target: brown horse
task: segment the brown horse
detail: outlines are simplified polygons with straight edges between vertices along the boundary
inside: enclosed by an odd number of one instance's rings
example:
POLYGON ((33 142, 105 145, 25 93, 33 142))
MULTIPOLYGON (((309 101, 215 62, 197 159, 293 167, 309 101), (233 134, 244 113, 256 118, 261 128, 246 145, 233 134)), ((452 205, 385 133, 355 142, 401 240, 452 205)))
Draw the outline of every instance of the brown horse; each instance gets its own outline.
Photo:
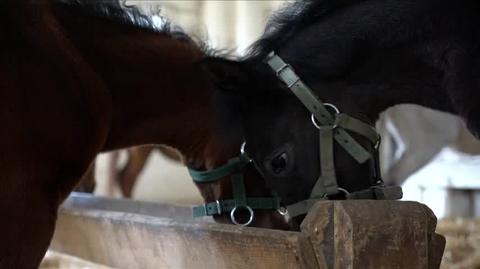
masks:
MULTIPOLYGON (((37 268, 53 235, 58 206, 72 190, 99 152, 145 144, 167 144, 179 149, 188 165, 197 169, 210 169, 220 165, 237 155, 241 141, 225 141, 220 143, 214 128, 214 109, 211 104, 212 92, 200 66, 195 63, 205 57, 206 52, 183 34, 171 31, 167 26, 154 30, 149 19, 133 11, 127 12, 116 3, 92 1, 31 1, 3 0, 0 5, 0 110, 2 156, 0 160, 2 175, 0 191, 0 239, 0 268, 37 268)), ((229 180, 214 184, 201 184, 201 193, 209 201, 232 197, 229 180)), ((250 168, 246 176, 247 194, 253 196, 270 194, 255 170, 250 168)), ((283 218, 274 212, 257 213, 254 225, 272 227, 276 221, 283 228, 283 218)))
MULTIPOLYGON (((125 150, 127 157, 126 163, 122 168, 118 168, 120 151, 111 152, 108 167, 107 183, 111 193, 109 194, 113 194, 113 185, 118 184, 122 196, 126 198, 131 198, 135 186, 140 174, 143 170, 147 161, 151 154, 157 151, 170 160, 176 162, 182 162, 182 156, 178 151, 170 147, 164 145, 150 146, 142 146, 129 148, 125 150)), ((96 183, 95 172, 95 162, 93 162, 78 184, 75 188, 74 191, 78 192, 91 193, 95 190, 96 183)))
MULTIPOLYGON (((130 148, 126 151, 128 159, 126 165, 120 169, 112 171, 113 172, 114 182, 118 183, 122 195, 127 198, 131 198, 133 190, 141 172, 145 167, 146 162, 152 153, 159 151, 164 156, 172 161, 181 162, 182 158, 175 149, 170 148, 162 145, 157 146, 145 146, 130 148)), ((114 152, 112 158, 113 166, 115 166, 119 159, 119 152, 114 152)))

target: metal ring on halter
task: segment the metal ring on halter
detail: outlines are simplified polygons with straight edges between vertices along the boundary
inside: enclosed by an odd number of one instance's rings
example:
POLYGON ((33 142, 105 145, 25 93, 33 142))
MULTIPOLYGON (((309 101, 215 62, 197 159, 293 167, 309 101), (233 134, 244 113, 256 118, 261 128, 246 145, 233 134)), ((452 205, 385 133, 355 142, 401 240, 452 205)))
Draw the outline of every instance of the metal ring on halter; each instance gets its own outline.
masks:
MULTIPOLYGON (((336 114, 340 114, 340 110, 334 105, 329 103, 324 103, 324 106, 333 109, 336 114)), ((313 124, 316 128, 320 130, 322 127, 317 122, 315 117, 313 113, 311 115, 311 120, 313 124)), ((335 129, 337 126, 333 125, 335 126, 331 127, 335 129)))
POLYGON ((288 210, 286 206, 282 205, 281 204, 280 208, 277 209, 277 211, 280 215, 285 216, 288 214, 288 210))
POLYGON ((334 105, 330 103, 324 103, 324 106, 327 107, 332 108, 335 112, 336 114, 340 114, 340 110, 334 105))
POLYGON ((240 152, 242 155, 245 154, 246 141, 244 141, 241 146, 240 148, 240 152))
POLYGON ((241 146, 240 150, 240 154, 245 158, 249 161, 247 162, 253 162, 253 161, 248 155, 245 151, 246 143, 245 141, 244 141, 241 146))
MULTIPOLYGON (((313 124, 318 130, 323 130, 321 129, 325 127, 323 127, 318 124, 314 115, 315 114, 311 114, 311 120, 313 124)), ((327 125, 329 126, 324 126, 326 127, 330 127, 334 129, 337 128, 337 125, 332 125, 334 126, 327 125)))
POLYGON ((313 124, 316 128, 320 130, 321 128, 321 127, 317 122, 315 117, 314 114, 311 114, 311 120, 313 124))
POLYGON ((343 188, 338 187, 338 189, 337 187, 338 191, 342 192, 346 195, 349 195, 350 193, 350 192, 343 188))
POLYGON ((378 139, 374 146, 374 150, 375 148, 376 150, 379 149, 379 148, 381 144, 381 136, 378 136, 378 139))
POLYGON ((244 208, 247 209, 250 215, 248 221, 244 223, 241 223, 237 222, 235 215, 235 213, 239 207, 235 206, 231 211, 230 213, 231 221, 236 225, 243 226, 247 226, 251 224, 254 218, 254 213, 251 207, 249 206, 240 206, 240 208, 244 208))

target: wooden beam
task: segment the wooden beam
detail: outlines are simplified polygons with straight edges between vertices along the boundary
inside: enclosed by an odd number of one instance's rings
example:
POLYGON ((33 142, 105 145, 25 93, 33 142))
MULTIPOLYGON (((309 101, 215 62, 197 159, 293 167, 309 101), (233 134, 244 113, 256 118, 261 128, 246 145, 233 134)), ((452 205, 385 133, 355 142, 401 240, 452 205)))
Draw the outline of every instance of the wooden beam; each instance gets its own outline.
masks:
MULTIPOLYGON (((120 199, 101 197, 83 193, 77 193, 73 192, 62 204, 62 208, 67 209, 75 209, 112 211, 117 212, 131 213, 157 217, 174 218, 177 220, 193 220, 192 211, 192 207, 186 206, 180 206, 169 204, 152 202, 136 201, 128 199, 120 199)), ((201 218, 202 221, 213 222, 213 220, 209 217, 201 218)))
POLYGON ((113 201, 96 198, 78 197, 70 200, 60 211, 54 238, 50 249, 116 268, 244 268, 248 269, 257 268, 318 268, 322 269, 359 268, 410 268, 435 269, 439 268, 445 244, 445 238, 435 233, 436 219, 429 208, 419 203, 391 201, 327 201, 317 203, 311 210, 301 227, 301 232, 292 232, 225 225, 192 220, 190 213, 192 209, 173 206, 145 204, 141 202, 113 201))
POLYGON ((118 268, 206 268, 210 269, 221 268, 243 268, 247 269, 258 268, 318 268, 313 250, 306 237, 301 233, 252 228, 243 228, 234 226, 209 223, 197 223, 126 213, 89 210, 61 209, 59 213, 55 234, 50 249, 108 266, 118 268))

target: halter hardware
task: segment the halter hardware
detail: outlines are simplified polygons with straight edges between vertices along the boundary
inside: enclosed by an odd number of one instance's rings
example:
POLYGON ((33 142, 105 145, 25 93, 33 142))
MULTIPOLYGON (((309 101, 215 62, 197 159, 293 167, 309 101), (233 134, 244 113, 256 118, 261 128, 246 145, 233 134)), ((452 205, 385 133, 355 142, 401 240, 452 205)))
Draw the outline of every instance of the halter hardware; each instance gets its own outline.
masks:
POLYGON ((373 199, 394 200, 402 198, 402 191, 400 186, 388 187, 384 186, 382 179, 381 181, 378 160, 378 149, 381 139, 374 127, 360 120, 343 113, 333 104, 323 103, 301 79, 295 72, 293 68, 277 55, 273 51, 268 55, 267 63, 274 70, 278 77, 295 95, 312 114, 311 120, 315 127, 319 130, 320 160, 320 175, 310 195, 309 199, 287 206, 288 211, 290 216, 293 217, 307 213, 310 208, 316 201, 328 199, 328 197, 339 193, 344 193, 347 199, 373 199), (375 185, 367 189, 356 192, 350 193, 346 190, 339 187, 337 181, 335 170, 333 148, 335 140, 352 157, 360 164, 362 164, 370 160, 373 164, 374 170, 374 176, 373 180, 375 185), (356 133, 366 138, 373 146, 374 154, 367 150, 354 139, 351 136, 347 131, 356 133), (328 110, 328 106, 336 111, 333 116, 328 110))
POLYGON ((253 222, 254 218, 254 210, 278 210, 281 208, 280 199, 277 197, 246 197, 243 173, 247 166, 251 163, 251 159, 244 152, 245 142, 242 146, 240 156, 230 159, 227 164, 215 169, 207 171, 198 171, 193 169, 189 169, 189 172, 193 180, 200 183, 208 183, 215 182, 227 176, 230 176, 232 183, 233 195, 233 199, 223 200, 218 200, 199 206, 193 208, 193 216, 196 218, 206 216, 220 215, 224 213, 230 213, 230 217, 233 224, 244 226, 247 226, 253 222), (246 209, 249 214, 248 220, 244 223, 240 223, 237 219, 235 213, 241 209, 246 209))
POLYGON ((235 206, 230 212, 230 216, 231 220, 235 225, 246 226, 247 226, 252 223, 252 222, 254 218, 254 213, 253 209, 249 206, 245 206, 241 207, 235 206), (240 208, 246 208, 249 213, 249 219, 244 223, 239 223, 236 219, 235 215, 236 211, 240 208))

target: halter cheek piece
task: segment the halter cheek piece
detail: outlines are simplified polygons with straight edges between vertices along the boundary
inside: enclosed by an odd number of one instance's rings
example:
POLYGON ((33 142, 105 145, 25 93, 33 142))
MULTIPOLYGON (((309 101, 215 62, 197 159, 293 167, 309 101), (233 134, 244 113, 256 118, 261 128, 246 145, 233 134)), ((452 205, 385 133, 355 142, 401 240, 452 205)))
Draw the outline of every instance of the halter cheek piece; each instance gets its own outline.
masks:
POLYGON ((231 222, 237 225, 247 226, 253 222, 254 218, 254 210, 277 210, 281 214, 283 213, 279 198, 275 197, 247 197, 246 195, 243 175, 244 171, 251 162, 251 159, 245 154, 244 150, 245 142, 242 147, 240 156, 230 159, 227 164, 213 170, 207 171, 200 171, 189 169, 189 172, 193 180, 200 183, 210 183, 215 182, 225 177, 230 176, 232 183, 233 195, 233 199, 225 200, 218 200, 199 206, 193 208, 193 216, 198 217, 218 215, 225 213, 230 213, 231 222), (245 210, 249 213, 249 217, 247 221, 243 223, 237 221, 236 213, 241 210, 245 210))
POLYGON ((231 222, 237 225, 247 226, 254 221, 254 210, 276 210, 282 215, 293 217, 306 214, 313 204, 320 200, 326 200, 330 196, 340 193, 344 193, 347 199, 363 199, 394 200, 402 198, 402 190, 399 186, 389 187, 385 186, 380 176, 378 150, 381 139, 374 127, 346 114, 340 112, 338 108, 332 104, 322 103, 295 72, 293 68, 272 52, 268 59, 268 65, 275 71, 277 75, 297 97, 312 114, 311 119, 314 126, 319 130, 320 160, 320 175, 308 199, 285 207, 282 206, 278 197, 246 197, 243 174, 244 170, 253 161, 244 153, 245 142, 242 146, 241 155, 232 159, 225 165, 211 171, 200 171, 189 169, 189 173, 195 182, 204 183, 211 183, 227 176, 231 176, 234 199, 224 200, 218 200, 193 208, 193 217, 220 215, 224 213, 230 213, 231 222), (371 161, 373 168, 372 182, 373 186, 365 190, 350 192, 338 186, 335 170, 333 148, 335 141, 360 164, 371 161), (373 146, 373 154, 367 150, 351 137, 347 131, 356 133, 366 138, 373 146), (247 210, 249 214, 248 220, 244 223, 238 223, 236 216, 236 212, 241 209, 247 210), (331 114, 328 108, 334 109, 335 115, 331 114))
POLYGON ((283 61, 279 56, 272 52, 268 57, 267 62, 270 67, 275 71, 278 77, 295 95, 312 114, 312 121, 315 127, 319 130, 320 160, 320 175, 308 199, 289 206, 287 207, 290 217, 306 214, 312 205, 317 201, 326 199, 330 196, 341 192, 345 193, 347 199, 366 199, 393 200, 402 198, 402 190, 399 186, 389 187, 384 186, 383 181, 380 176, 378 152, 378 148, 380 144, 380 136, 376 131, 374 127, 346 114, 340 112, 338 108, 331 104, 323 103, 301 79, 295 72, 292 67, 283 61), (336 177, 333 151, 334 141, 353 157, 360 165, 370 160, 373 165, 373 186, 368 189, 350 193, 346 189, 339 188, 336 177), (374 151, 373 154, 367 150, 349 135, 348 131, 356 133, 366 138, 373 146, 374 151), (331 108, 336 112, 333 116, 327 108, 331 108))

